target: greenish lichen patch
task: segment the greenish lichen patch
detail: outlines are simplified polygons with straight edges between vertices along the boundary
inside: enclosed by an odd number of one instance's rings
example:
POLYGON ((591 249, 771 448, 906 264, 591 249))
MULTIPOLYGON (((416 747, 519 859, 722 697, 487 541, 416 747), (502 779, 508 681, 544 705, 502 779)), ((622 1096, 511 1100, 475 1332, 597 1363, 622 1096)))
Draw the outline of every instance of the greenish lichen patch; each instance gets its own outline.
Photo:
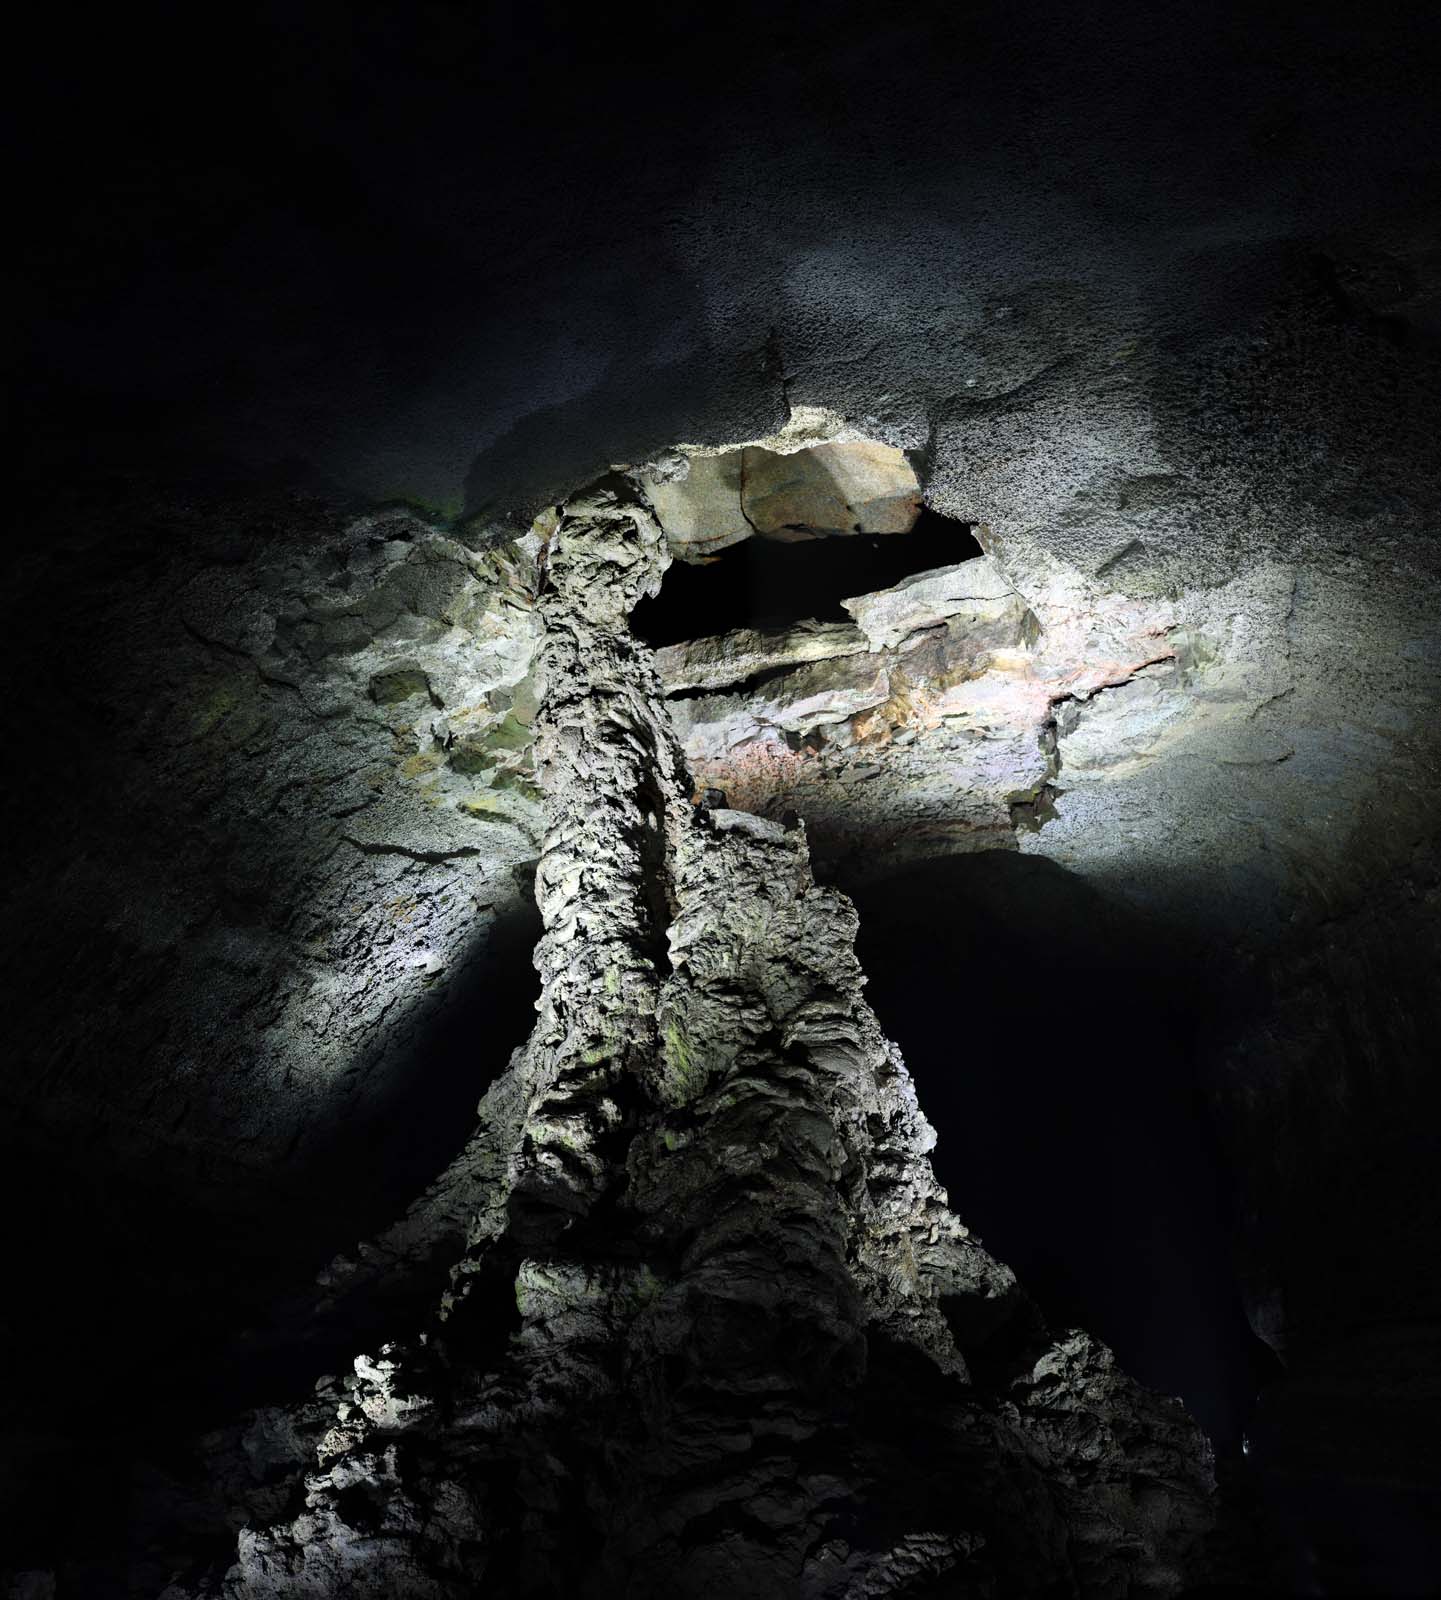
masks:
POLYGON ((389 705, 398 704, 414 697, 423 696, 429 699, 433 705, 439 706, 443 703, 434 692, 427 674, 419 669, 408 668, 373 675, 370 680, 369 691, 372 701, 378 705, 389 705))
POLYGON ((497 751, 517 751, 529 749, 533 741, 533 731, 515 715, 514 711, 509 711, 500 722, 487 730, 481 741, 486 748, 497 751))
POLYGON ((671 1104, 687 1104, 699 1096, 706 1087, 708 1076, 705 1066, 696 1057, 693 1043, 679 1018, 672 1014, 662 1025, 662 1057, 665 1097, 671 1104))
POLYGON ((217 739, 233 750, 252 751, 263 746, 272 731, 274 720, 265 691, 252 676, 233 675, 220 680, 203 694, 190 717, 190 737, 197 739, 217 739))
POLYGON ((539 794, 529 775, 533 768, 531 757, 533 731, 512 709, 480 733, 469 732, 455 742, 448 755, 448 763, 452 771, 467 777, 489 777, 494 786, 515 789, 532 798, 539 794))
POLYGON ((1046 780, 1031 790, 1017 792, 1008 797, 1009 810, 1012 827, 1019 832, 1035 833, 1058 816, 1055 801, 1062 791, 1046 780))
POLYGON ((507 768, 497 768, 492 779, 492 787, 497 790, 510 791, 528 800, 539 801, 542 795, 539 786, 531 775, 524 771, 507 768))
POLYGON ((506 815, 507 811, 500 797, 492 792, 483 791, 458 802, 458 809, 464 813, 473 816, 485 816, 506 815))
POLYGON ((423 752, 407 758, 401 765, 401 775, 407 778, 415 778, 434 771, 442 765, 443 757, 435 752, 423 752))
POLYGON ((235 681, 227 679, 214 687, 199 705, 192 719, 191 732, 194 737, 204 737, 212 733, 240 705, 240 696, 235 681))
POLYGON ((494 764, 493 759, 481 742, 466 739, 458 742, 449 753, 448 763, 452 771, 464 776, 479 776, 490 771, 494 764))

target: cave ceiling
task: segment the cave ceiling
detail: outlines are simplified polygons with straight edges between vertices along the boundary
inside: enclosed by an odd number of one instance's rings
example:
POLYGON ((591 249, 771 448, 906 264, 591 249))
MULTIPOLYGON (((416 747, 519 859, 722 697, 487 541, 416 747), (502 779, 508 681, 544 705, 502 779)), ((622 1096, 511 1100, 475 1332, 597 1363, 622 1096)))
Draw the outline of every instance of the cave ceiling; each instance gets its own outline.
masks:
MULTIPOLYGON (((548 847, 545 648, 563 531, 606 483, 654 533, 632 626, 653 653, 657 724, 683 760, 687 815, 830 887, 851 891, 934 992, 895 988, 958 1061, 983 999, 945 958, 952 916, 981 972, 1023 967, 1025 999, 985 1034, 988 1054, 1083 1078, 1123 1055, 1193 1081, 1224 1198, 1238 1319, 1294 1371, 1270 1412, 1279 1456, 1346 1483, 1351 1373, 1385 1373, 1398 1481, 1437 1504, 1414 1418, 1433 1417, 1441 1217, 1434 1177, 1441 563, 1441 316, 1435 28, 1413 17, 1192 8, 1163 17, 1048 6, 703 16, 645 7, 626 28, 563 6, 421 7, 410 18, 317 3, 236 21, 222 70, 193 19, 108 18, 74 51, 35 18, 28 122, 41 146, 21 186, 11 593, 9 972, 7 1190, 28 1304, 0 1321, 14 1360, 40 1373, 95 1372, 95 1303, 125 1306, 116 1359, 174 1437, 252 1409, 221 1446, 230 1518, 280 1519, 276 1473, 313 1451, 318 1415, 266 1410, 437 1299, 457 1251, 474 1248, 475 1104, 488 1085, 520 1082, 537 1003, 537 866, 548 847), (1129 965, 1091 965, 1124 919, 1129 965), (884 898, 894 883, 928 908, 913 924, 884 898), (1153 990, 1186 1007, 1184 1047, 1153 990)), ((4 1485, 30 1513, 125 1409, 96 1376, 17 1389, 0 1412, 17 1445, 4 1485)), ((1361 1586, 1400 1581, 1377 1555, 1361 1586)))

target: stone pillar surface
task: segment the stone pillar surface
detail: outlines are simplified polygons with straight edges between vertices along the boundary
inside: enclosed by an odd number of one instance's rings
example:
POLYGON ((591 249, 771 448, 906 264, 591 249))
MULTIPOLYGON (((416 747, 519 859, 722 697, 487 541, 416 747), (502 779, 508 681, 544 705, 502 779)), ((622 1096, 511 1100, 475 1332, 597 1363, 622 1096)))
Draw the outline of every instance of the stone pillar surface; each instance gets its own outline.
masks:
POLYGON ((842 1597, 1064 1593, 1111 1596, 1175 1593, 1208 1523, 1214 1483, 1208 1443, 1179 1406, 1131 1383, 1104 1347, 1074 1330, 1054 1338, 1007 1268, 990 1257, 952 1212, 927 1157, 934 1142, 903 1061, 865 1002, 850 901, 813 880, 803 828, 695 802, 649 650, 631 636, 627 617, 668 563, 661 528, 625 479, 613 478, 568 504, 547 550, 536 758, 547 823, 536 888, 545 928, 535 958, 544 984, 534 1034, 481 1104, 478 1128, 458 1169, 470 1220, 468 1246, 428 1327, 355 1361, 355 1375, 287 1521, 241 1532, 236 1563, 188 1593, 242 1597, 557 1595, 842 1597))

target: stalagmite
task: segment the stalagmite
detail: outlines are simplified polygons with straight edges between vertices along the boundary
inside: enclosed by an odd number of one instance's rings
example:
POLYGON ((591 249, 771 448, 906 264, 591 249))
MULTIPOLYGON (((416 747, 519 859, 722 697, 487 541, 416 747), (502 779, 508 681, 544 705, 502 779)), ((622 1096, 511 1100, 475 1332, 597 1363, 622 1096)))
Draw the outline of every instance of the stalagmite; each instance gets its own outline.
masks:
POLYGON ((191 1594, 242 1597, 550 1595, 853 1597, 1067 1592, 1111 1596, 1176 1592, 1210 1518, 1210 1447, 1179 1406, 1125 1379, 1104 1347, 1075 1331, 1054 1339, 1008 1269, 992 1259, 951 1212, 927 1157, 934 1140, 901 1057, 864 1001, 851 902, 813 880, 803 828, 696 802, 650 651, 631 636, 627 618, 669 563, 661 527, 626 478, 611 477, 568 504, 549 543, 535 748, 547 819, 536 887, 545 930, 535 958, 544 984, 532 1038, 487 1096, 461 1171, 471 1220, 467 1248, 429 1325, 355 1361, 355 1374, 289 1521, 241 1533, 236 1563, 191 1594))

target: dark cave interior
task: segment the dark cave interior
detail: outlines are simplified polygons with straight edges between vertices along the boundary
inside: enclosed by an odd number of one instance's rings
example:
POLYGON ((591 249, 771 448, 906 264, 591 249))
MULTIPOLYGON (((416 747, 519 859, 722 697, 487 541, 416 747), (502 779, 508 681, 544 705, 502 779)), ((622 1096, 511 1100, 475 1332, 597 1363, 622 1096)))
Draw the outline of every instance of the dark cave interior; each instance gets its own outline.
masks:
POLYGON ((1230 1258, 1226 1176, 1196 1078, 1197 1035, 1215 1023, 1199 999, 1196 954, 1048 861, 1007 853, 984 852, 909 866, 851 888, 860 917, 859 953, 879 1017, 901 1046, 938 1136, 937 1173, 954 1194, 968 1195, 968 1220, 1058 1322, 1096 1328, 1148 1386, 1182 1396, 1223 1453, 1236 1454, 1261 1382, 1280 1366, 1246 1324, 1230 1258), (963 1021, 954 1009, 958 989, 968 997, 963 1021), (990 1132, 999 1125, 1014 1131, 1003 1145, 990 1132))
MULTIPOLYGON (((476 1101, 531 1030, 538 984, 533 958, 540 920, 528 892, 458 967, 444 996, 409 1030, 402 1073, 321 1126, 277 1165, 246 1166, 216 1149, 184 1171, 155 1162, 143 1173, 115 1162, 98 1138, 90 1151, 61 1148, 43 1125, 7 1125, 0 1168, 0 1202, 27 1224, 11 1236, 9 1265, 23 1291, 8 1300, 0 1325, 30 1379, 6 1400, 0 1495, 12 1511, 0 1530, 0 1563, 37 1567, 63 1548, 100 1594, 125 1581, 115 1553, 171 1531, 164 1518, 189 1514, 202 1526, 207 1512, 183 1495, 196 1470, 190 1454, 195 1433, 277 1398, 306 1394, 319 1373, 346 1368, 358 1337, 374 1341, 397 1321, 418 1315, 444 1281, 448 1260, 415 1272, 391 1291, 348 1299, 328 1316, 316 1316, 313 1281, 334 1257, 390 1224, 458 1151, 471 1127, 476 1101), (79 1501, 64 1490, 80 1471, 103 1471, 106 1494, 79 1501)), ((226 1530, 213 1527, 206 1538, 224 1545, 226 1530)))
MULTIPOLYGON (((458 1204, 420 1244, 393 1231, 468 1146, 481 1097, 535 1038, 542 922, 534 887, 549 824, 535 743, 546 520, 589 485, 658 484, 691 461, 861 439, 905 464, 923 509, 910 533, 748 538, 703 561, 692 529, 632 627, 657 648, 754 629, 738 654, 776 656, 794 623, 849 621, 841 602, 983 554, 1021 613, 952 614, 882 646, 738 671, 722 646, 671 699, 697 798, 676 808, 705 840, 720 808, 808 842, 816 881, 854 899, 866 997, 908 1063, 951 1205, 1053 1325, 1094 1332, 1141 1383, 1183 1399, 1217 1447, 1220 1533, 1196 1564, 1129 1587, 1171 1505, 1159 1473, 1108 1486, 1159 1510, 1141 1538, 1081 1527, 1059 1596, 1441 1594, 1441 992, 1440 705, 1441 257, 1436 248, 1441 14, 1202 4, 1155 12, 1046 5, 642 7, 633 21, 556 1, 406 7, 264 0, 221 23, 192 9, 27 15, 16 34, 18 280, 11 413, 21 456, 4 559, 12 671, 4 708, 6 1034, 0 1049, 0 1191, 8 1278, 0 1304, 0 1600, 291 1600, 286 1588, 222 1588, 241 1527, 278 1527, 298 1509, 359 1357, 431 1318, 475 1215, 458 1204), (1088 1588, 1097 1549, 1120 1564, 1088 1588)), ((950 1378, 882 1333, 865 1407, 893 1477, 815 1454, 813 1484, 870 1485, 906 1537, 947 1524, 943 1485, 896 1509, 886 1492, 945 1454, 950 1378)), ((478 1280, 477 1342, 489 1362, 521 1326, 522 1227, 478 1280)), ((535 1528, 572 1532, 533 1459, 506 1490, 497 1539, 519 1571, 535 1528)), ((996 1599, 1035 1591, 905 1570, 863 1593, 996 1599)), ((644 860, 648 952, 660 954, 669 912, 659 829, 644 860)), ((1020 1543, 1066 1524, 1073 1480, 1037 1520, 985 1469, 1020 1543)), ((384 1489, 366 1479, 335 1500, 362 1543, 384 1526, 384 1489)), ((615 1184, 588 1243, 640 1257, 615 1184)), ((685 1524, 685 1555, 732 1547, 719 1500, 685 1524)), ((746 1501, 737 1548, 787 1503, 800 1471, 746 1501)), ((725 1570, 642 1595, 752 1594, 725 1570)), ((737 1400, 735 1439, 779 1439, 737 1400)), ((1016 1379, 980 1345, 977 1389, 1016 1379)), ((315 1600, 351 1600, 325 1571, 315 1600)))
MULTIPOLYGON (((869 873, 844 885, 859 909, 859 955, 882 1026, 901 1045, 938 1138, 936 1167, 966 1222, 1009 1265, 1053 1322, 1093 1329, 1144 1383, 1181 1396, 1210 1433, 1228 1472, 1252 1472, 1249 1505, 1262 1496, 1268 1537, 1299 1588, 1319 1569, 1327 1585, 1416 1592, 1436 1553, 1424 1534, 1431 1503, 1336 1475, 1319 1483, 1264 1479, 1266 1448, 1286 1462, 1255 1414, 1282 1370, 1245 1323, 1235 1272, 1228 1167, 1197 1079, 1201 1057, 1267 1010, 1265 987, 1217 964, 1188 928, 1141 917, 1049 860, 984 851, 869 873), (1237 1454, 1245 1432, 1262 1441, 1261 1476, 1237 1454)), ((525 1037, 533 1014, 538 915, 529 905, 495 925, 412 1032, 403 1069, 275 1166, 246 1171, 219 1158, 189 1174, 157 1167, 143 1179, 131 1162, 63 1146, 39 1124, 15 1120, 8 1129, 5 1204, 30 1220, 11 1248, 23 1295, 12 1302, 6 1332, 33 1382, 10 1396, 5 1492, 12 1506, 5 1561, 41 1565, 61 1545, 98 1594, 116 1582, 116 1549, 187 1524, 200 1549, 222 1553, 229 1535, 208 1506, 183 1498, 196 1470, 189 1439, 245 1407, 298 1394, 425 1302, 445 1273, 440 1262, 388 1295, 350 1300, 317 1321, 304 1290, 329 1257, 389 1222, 464 1140, 476 1097, 525 1037), (102 1462, 110 1490, 101 1500, 77 1501, 64 1491, 79 1470, 102 1462)), ((976 553, 969 530, 927 514, 914 534, 742 546, 717 563, 672 565, 645 628, 654 640, 838 612, 839 598, 976 553)), ((1399 1173, 1427 1170, 1425 1123, 1390 1165, 1399 1173)), ((84 948, 93 971, 127 959, 91 930, 84 948)), ((1388 1181, 1353 1170, 1343 1191, 1364 1206, 1388 1181)), ((1424 951, 1392 976, 1399 993, 1424 982, 1424 951)), ((103 705, 88 714, 98 738, 109 738, 103 705)), ((89 707, 94 686, 76 675, 76 703, 89 707)))
MULTIPOLYGON (((1342 1466, 1346 1433, 1335 1417, 1306 1415, 1335 1376, 1285 1386, 1286 1366, 1247 1324, 1236 1266, 1235 1182, 1203 1090, 1205 1056, 1266 1016, 1265 987, 1201 949, 1190 931, 1137 913, 1050 862, 1009 853, 987 852, 908 866, 847 886, 860 916, 859 952, 878 1017, 903 1050, 937 1134, 936 1169, 983 1240, 1014 1268, 1050 1319, 1098 1330, 1133 1372, 1157 1391, 1179 1394, 1215 1443, 1224 1484, 1239 1485, 1277 1566, 1272 1581, 1300 1592, 1428 1593, 1438 1558, 1435 1493, 1416 1487, 1415 1444, 1399 1431, 1393 1446, 1395 1481, 1379 1483, 1354 1460, 1342 1466), (1295 1437, 1328 1430, 1329 1472, 1307 1465, 1295 1437)), ((1428 1118, 1391 1129, 1391 1113, 1355 1108, 1387 1152, 1375 1168, 1354 1152, 1326 1181, 1324 1232, 1339 1242, 1346 1212, 1376 1207, 1389 1190, 1414 1219, 1434 1213, 1441 1146, 1428 1118)), ((1354 1333, 1340 1357, 1385 1386, 1393 1356, 1370 1342, 1371 1309, 1362 1302, 1341 1311, 1354 1333)))
POLYGON ((746 628, 777 631, 802 620, 849 621, 842 600, 892 586, 913 575, 966 561, 983 553, 971 529, 924 507, 908 534, 864 534, 786 541, 750 537, 701 564, 673 561, 657 595, 640 601, 632 622, 638 636, 657 647, 746 628))

